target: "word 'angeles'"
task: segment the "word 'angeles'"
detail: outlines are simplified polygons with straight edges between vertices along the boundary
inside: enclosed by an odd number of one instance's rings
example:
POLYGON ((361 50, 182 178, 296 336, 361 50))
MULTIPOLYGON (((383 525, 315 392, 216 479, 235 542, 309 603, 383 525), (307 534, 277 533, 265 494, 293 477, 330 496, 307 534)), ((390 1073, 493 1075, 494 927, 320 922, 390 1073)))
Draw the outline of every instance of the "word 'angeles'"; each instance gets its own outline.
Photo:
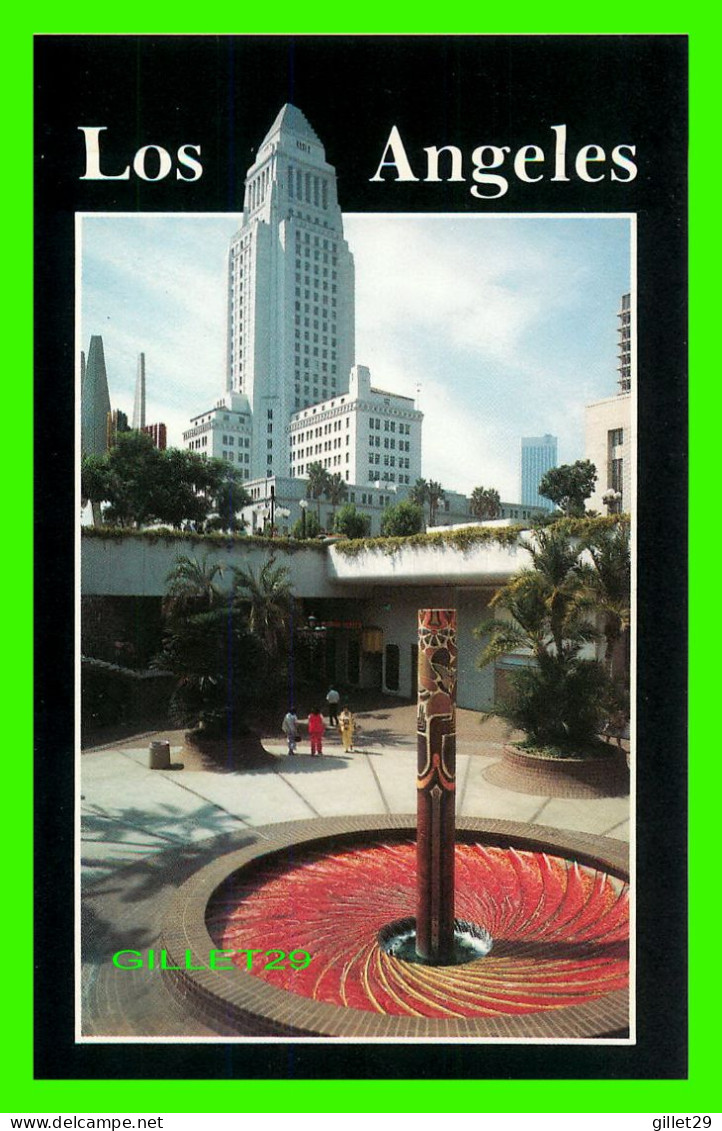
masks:
MULTIPOLYGON (((426 155, 426 175, 420 178, 414 172, 398 128, 395 124, 391 130, 379 164, 370 182, 385 181, 384 170, 396 171, 396 182, 461 182, 466 181, 464 155, 456 145, 423 147, 426 155), (441 176, 442 153, 448 174, 441 176)), ((627 183, 636 179, 638 169, 632 158, 636 157, 636 145, 621 144, 614 147, 609 158, 601 145, 589 144, 581 147, 574 156, 573 171, 579 179, 590 184, 602 181, 607 177, 607 162, 612 162, 608 177, 612 181, 627 183)), ((540 146, 533 144, 522 145, 515 153, 512 162, 514 174, 519 181, 530 184, 544 180, 546 163, 553 161, 552 182, 568 182, 571 159, 567 152, 567 125, 561 124, 550 127, 555 136, 553 153, 547 154, 540 146)), ((471 195, 481 199, 495 199, 505 195, 509 187, 508 177, 491 171, 502 167, 511 151, 511 146, 486 144, 474 149, 471 155, 473 184, 470 189, 471 195)))

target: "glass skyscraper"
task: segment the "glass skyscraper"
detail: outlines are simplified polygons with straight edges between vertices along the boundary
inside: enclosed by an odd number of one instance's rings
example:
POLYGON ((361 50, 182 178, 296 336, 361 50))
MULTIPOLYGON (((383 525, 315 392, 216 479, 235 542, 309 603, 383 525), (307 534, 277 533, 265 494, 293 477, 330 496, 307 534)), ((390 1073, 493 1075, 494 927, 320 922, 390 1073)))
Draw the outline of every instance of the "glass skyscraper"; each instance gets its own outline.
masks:
POLYGON ((521 442, 521 504, 545 507, 549 510, 553 509, 554 503, 540 495, 538 490, 541 480, 546 472, 557 465, 557 437, 547 434, 537 437, 522 437, 521 442))

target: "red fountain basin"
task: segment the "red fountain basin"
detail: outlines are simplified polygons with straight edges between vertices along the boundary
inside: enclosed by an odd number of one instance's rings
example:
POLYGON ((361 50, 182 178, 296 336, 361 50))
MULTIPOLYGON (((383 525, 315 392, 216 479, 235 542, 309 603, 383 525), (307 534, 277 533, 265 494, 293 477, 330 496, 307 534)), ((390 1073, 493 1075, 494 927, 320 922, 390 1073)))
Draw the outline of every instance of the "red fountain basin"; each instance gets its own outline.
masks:
POLYGON ((238 1039, 320 1037, 356 1041, 521 1041, 629 1040, 627 845, 617 840, 507 821, 462 818, 457 822, 456 918, 490 931, 494 943, 488 955, 457 966, 424 966, 384 952, 377 937, 415 914, 415 817, 408 815, 329 818, 265 826, 244 837, 245 844, 212 860, 179 887, 166 912, 160 940, 167 953, 167 986, 205 1026, 238 1039), (288 961, 269 969, 265 951, 306 951, 312 958, 305 969, 295 970, 288 961), (261 951, 250 961, 242 954, 230 968, 210 969, 209 954, 212 949, 261 951))
MULTIPOLYGON (((434 967, 412 964, 385 952, 378 944, 378 931, 392 920, 414 915, 417 851, 414 842, 364 845, 334 852, 312 851, 293 862, 276 859, 236 877, 213 898, 207 914, 207 928, 220 949, 245 951, 268 939, 267 949, 304 949, 312 958, 306 969, 264 968, 264 960, 252 962, 252 975, 286 992, 329 1004, 387 1015, 423 1018, 467 1018, 530 1014, 594 1000, 628 985, 628 885, 597 869, 548 853, 476 843, 461 843, 456 846, 456 916, 487 928, 494 943, 490 954, 464 965, 434 967)), ((232 959, 245 972, 246 954, 232 959)))

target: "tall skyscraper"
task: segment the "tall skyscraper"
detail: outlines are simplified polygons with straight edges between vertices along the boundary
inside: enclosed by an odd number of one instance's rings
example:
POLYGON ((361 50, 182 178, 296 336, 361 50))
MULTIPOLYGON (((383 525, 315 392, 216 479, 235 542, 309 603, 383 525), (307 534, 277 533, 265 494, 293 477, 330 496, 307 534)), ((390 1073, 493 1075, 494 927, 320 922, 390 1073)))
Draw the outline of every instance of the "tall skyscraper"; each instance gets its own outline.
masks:
POLYGON ((553 503, 539 494, 538 488, 542 478, 546 472, 557 465, 557 437, 547 434, 536 437, 523 437, 521 441, 521 505, 541 506, 550 511, 553 507, 553 503))
POLYGON ((631 307, 631 294, 627 293, 622 296, 620 309, 618 313, 619 322, 618 331, 618 353, 619 363, 618 370, 619 374, 618 381, 620 394, 629 392, 631 388, 632 342, 631 307))
POLYGON ((251 478, 290 472, 286 427, 292 413, 347 391, 355 351, 354 262, 343 234, 342 214, 337 199, 335 169, 325 161, 324 147, 301 111, 286 103, 269 130, 246 177, 243 220, 231 243, 228 267, 227 393, 245 395, 252 413, 251 478))
POLYGON ((87 360, 83 369, 81 359, 81 449, 83 454, 93 454, 102 455, 108 448, 108 419, 111 409, 102 337, 94 334, 90 339, 87 360))
POLYGON ((138 364, 135 391, 134 404, 132 419, 132 426, 133 430, 144 430, 146 422, 145 415, 146 407, 145 354, 141 352, 138 357, 138 364))
POLYGON ((631 294, 622 295, 618 319, 618 382, 619 390, 616 394, 586 406, 586 426, 585 455, 596 467, 598 476, 594 491, 588 503, 589 507, 603 513, 631 512, 634 504, 632 479, 635 445, 635 416, 632 410, 632 379, 634 359, 634 329, 631 294))

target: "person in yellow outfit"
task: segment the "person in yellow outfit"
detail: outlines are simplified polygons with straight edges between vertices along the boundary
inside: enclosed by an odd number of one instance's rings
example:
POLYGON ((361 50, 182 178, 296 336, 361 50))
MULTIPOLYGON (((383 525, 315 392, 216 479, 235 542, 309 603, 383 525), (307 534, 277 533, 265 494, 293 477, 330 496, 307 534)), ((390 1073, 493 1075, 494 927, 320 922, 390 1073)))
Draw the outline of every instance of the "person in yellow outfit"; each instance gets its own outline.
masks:
POLYGON ((345 705, 339 717, 339 729, 344 752, 349 752, 353 751, 353 740, 355 725, 355 720, 347 705, 345 705))

